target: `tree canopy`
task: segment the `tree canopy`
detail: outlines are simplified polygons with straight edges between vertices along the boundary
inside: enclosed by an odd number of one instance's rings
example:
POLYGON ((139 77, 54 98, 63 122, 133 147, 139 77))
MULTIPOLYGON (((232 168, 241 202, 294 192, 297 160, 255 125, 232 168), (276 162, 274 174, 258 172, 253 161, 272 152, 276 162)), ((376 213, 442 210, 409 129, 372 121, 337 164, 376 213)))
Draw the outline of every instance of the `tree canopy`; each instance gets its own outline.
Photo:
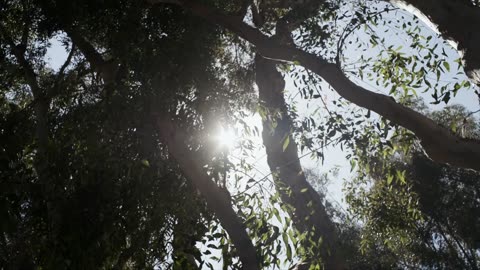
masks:
POLYGON ((232 0, 172 0, 118 1, 0 0, 0 269, 478 269, 480 244, 480 124, 476 115, 480 97, 480 4, 474 0, 399 1, 335 0, 232 0), (328 183, 344 177, 321 169, 331 155, 332 145, 346 156, 351 173, 345 184, 346 210, 329 199, 328 183), (48 57, 54 47, 66 54, 57 68, 48 57), (469 92, 477 108, 465 107, 457 96, 469 92), (301 159, 313 159, 318 170, 303 169, 301 159), (309 101, 314 110, 295 104, 298 99, 309 101), (264 175, 257 166, 265 161, 270 173, 264 175))

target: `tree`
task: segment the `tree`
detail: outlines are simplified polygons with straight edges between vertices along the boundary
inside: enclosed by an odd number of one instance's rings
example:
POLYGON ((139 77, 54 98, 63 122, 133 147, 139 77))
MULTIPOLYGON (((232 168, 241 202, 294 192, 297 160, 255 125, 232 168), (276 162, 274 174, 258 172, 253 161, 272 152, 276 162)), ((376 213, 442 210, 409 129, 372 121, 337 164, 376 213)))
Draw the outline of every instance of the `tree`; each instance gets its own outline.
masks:
MULTIPOLYGON (((382 117, 376 124, 382 123, 386 139, 389 131, 401 126, 413 132, 431 159, 456 166, 478 170, 479 145, 476 139, 464 139, 404 104, 407 96, 397 101, 389 96, 371 92, 353 83, 353 78, 346 74, 344 44, 348 35, 360 25, 374 24, 381 14, 343 13, 338 3, 318 1, 235 1, 231 2, 174 0, 138 2, 130 1, 98 1, 13 0, 1 2, 0 14, 1 99, 0 135, 5 146, 1 148, 1 185, 6 187, 0 195, 2 221, 1 262, 11 268, 105 268, 110 269, 163 268, 194 269, 212 266, 214 260, 222 261, 224 267, 251 269, 293 267, 339 269, 399 265, 395 253, 376 245, 382 258, 369 264, 371 253, 363 255, 357 251, 360 234, 356 224, 350 224, 344 216, 330 214, 333 210, 314 190, 303 173, 298 150, 306 148, 315 153, 314 144, 342 143, 354 152, 363 145, 358 130, 365 116, 374 111, 382 117), (220 151, 211 140, 217 123, 242 126, 245 133, 253 129, 242 119, 246 111, 258 111, 262 116, 262 137, 275 188, 272 196, 262 196, 263 185, 255 192, 248 189, 267 180, 249 177, 251 165, 242 158, 234 165, 225 151, 220 151), (322 78, 345 99, 370 111, 362 113, 328 111, 326 125, 318 127, 318 137, 312 120, 300 123, 284 95, 285 76, 293 64, 307 69, 294 81, 317 86, 322 78), (48 66, 45 56, 51 38, 59 38, 70 54, 57 71, 48 66), (343 17, 352 18, 343 33, 330 32, 319 22, 343 17), (334 57, 312 52, 320 46, 335 53, 334 57), (246 183, 231 187, 245 179, 240 172, 248 176, 246 183), (214 250, 221 251, 221 258, 213 254, 214 250), (260 96, 254 92, 254 80, 260 96)), ((415 84, 427 71, 408 73, 408 66, 421 61, 410 57, 408 65, 400 52, 385 50, 392 59, 375 65, 374 70, 380 76, 398 70, 413 78, 410 83, 415 84)), ((455 83, 454 91, 434 89, 435 99, 446 101, 467 83, 455 83)), ((476 239, 475 231, 455 229, 463 240, 476 239)), ((431 69, 450 68, 450 63, 437 61, 431 69)), ((413 135, 404 130, 397 135, 408 141, 413 135)), ((246 142, 241 149, 248 154, 252 147, 246 142)), ((399 194, 399 199, 405 202, 409 194, 399 194)), ((309 88, 311 98, 321 98, 309 88)), ((379 135, 373 131, 365 137, 379 135)))
MULTIPOLYGON (((478 246, 477 226, 480 209, 478 203, 478 172, 457 168, 436 163, 428 159, 419 148, 403 141, 395 141, 392 146, 394 150, 388 154, 380 150, 365 149, 359 152, 361 173, 355 184, 350 184, 349 200, 353 207, 351 209, 354 215, 368 224, 363 231, 364 246, 367 250, 369 245, 383 245, 387 250, 391 250, 405 264, 411 267, 426 267, 444 269, 458 268, 467 269, 479 269, 477 252, 478 246), (371 178, 374 186, 370 189, 359 188, 358 182, 369 183, 365 178, 371 178), (407 144, 407 153, 403 149, 402 144, 407 144)), ((438 122, 458 127, 457 131, 460 136, 478 136, 478 125, 472 115, 459 105, 454 105, 429 114, 438 122)))
MULTIPOLYGON (((180 1, 166 1, 166 3, 172 3, 180 5, 188 9, 196 15, 216 24, 223 26, 256 46, 257 51, 264 57, 292 63, 297 63, 321 77, 327 82, 345 99, 359 106, 375 112, 389 120, 410 130, 420 139, 425 150, 433 160, 467 168, 478 169, 478 163, 474 161, 479 158, 480 153, 479 144, 476 142, 461 140, 452 135, 449 131, 435 124, 431 119, 404 106, 385 95, 374 93, 355 84, 346 77, 341 68, 338 60, 336 64, 330 63, 321 57, 296 48, 292 42, 282 43, 277 36, 270 37, 234 16, 222 14, 209 7, 196 2, 179 0, 180 1)), ((282 37, 285 31, 291 32, 293 27, 298 26, 298 21, 290 21, 278 20, 276 30, 282 37)), ((153 3, 163 3, 160 1, 149 1, 153 3)), ((299 20, 302 21, 306 18, 300 17, 299 20)), ((283 19, 288 20, 288 15, 283 19)), ((294 7, 293 12, 297 12, 294 7)))

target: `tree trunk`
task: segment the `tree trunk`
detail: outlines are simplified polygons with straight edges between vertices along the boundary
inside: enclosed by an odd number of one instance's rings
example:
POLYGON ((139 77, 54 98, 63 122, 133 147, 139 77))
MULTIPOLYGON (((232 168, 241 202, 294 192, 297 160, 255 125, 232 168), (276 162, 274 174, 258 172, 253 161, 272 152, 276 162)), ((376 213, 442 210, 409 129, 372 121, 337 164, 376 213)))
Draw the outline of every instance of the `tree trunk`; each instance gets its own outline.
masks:
POLYGON ((300 232, 305 233, 317 244, 321 238, 320 255, 326 269, 344 269, 343 260, 340 259, 336 234, 335 226, 328 216, 325 208, 318 194, 307 181, 302 169, 299 159, 297 146, 291 135, 292 124, 283 95, 285 84, 283 77, 277 70, 274 62, 258 55, 255 59, 256 69, 256 81, 259 91, 260 101, 267 111, 267 116, 262 120, 263 128, 262 135, 267 154, 267 160, 279 193, 283 202, 293 207, 290 214, 295 226, 300 232))
POLYGON ((470 0, 389 0, 392 4, 400 6, 410 6, 414 8, 413 14, 419 17, 426 17, 431 23, 436 25, 439 31, 445 39, 450 39, 457 43, 459 52, 463 54, 463 58, 467 75, 474 83, 480 86, 480 7, 474 6, 470 0))

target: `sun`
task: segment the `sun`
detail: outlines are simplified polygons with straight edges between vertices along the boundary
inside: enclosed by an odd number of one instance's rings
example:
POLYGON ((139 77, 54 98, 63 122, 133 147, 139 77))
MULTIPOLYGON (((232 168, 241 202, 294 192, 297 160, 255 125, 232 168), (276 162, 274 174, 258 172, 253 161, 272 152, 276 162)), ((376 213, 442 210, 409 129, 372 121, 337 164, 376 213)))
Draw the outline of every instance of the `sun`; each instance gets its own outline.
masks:
POLYGON ((235 144, 237 140, 235 132, 231 129, 227 129, 223 127, 220 127, 219 131, 215 137, 215 138, 217 142, 221 148, 231 149, 234 148, 235 144))

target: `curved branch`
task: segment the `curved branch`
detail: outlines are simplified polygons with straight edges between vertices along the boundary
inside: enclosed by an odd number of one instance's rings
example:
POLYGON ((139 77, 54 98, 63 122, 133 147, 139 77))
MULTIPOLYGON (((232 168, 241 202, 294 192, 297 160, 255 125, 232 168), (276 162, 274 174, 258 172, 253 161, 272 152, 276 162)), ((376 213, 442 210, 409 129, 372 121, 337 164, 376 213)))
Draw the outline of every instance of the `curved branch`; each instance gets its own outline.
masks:
POLYGON ((94 48, 92 44, 85 39, 76 29, 66 28, 65 30, 72 41, 76 45, 92 66, 96 72, 101 73, 102 78, 106 86, 110 86, 115 84, 115 80, 118 72, 119 67, 116 61, 109 60, 105 60, 101 54, 94 48))
POLYGON ((345 99, 359 106, 373 111, 395 124, 402 126, 411 131, 419 138, 426 152, 431 159, 443 163, 448 163, 455 166, 480 170, 480 142, 476 140, 466 140, 454 135, 448 130, 438 125, 427 117, 413 110, 398 103, 389 96, 372 92, 353 83, 342 71, 338 65, 331 63, 316 55, 309 53, 290 45, 283 45, 265 35, 258 30, 234 18, 221 14, 210 8, 196 2, 188 0, 178 0, 184 8, 212 23, 218 24, 228 29, 256 46, 258 52, 264 57, 284 62, 297 63, 320 76, 327 82, 345 99))

